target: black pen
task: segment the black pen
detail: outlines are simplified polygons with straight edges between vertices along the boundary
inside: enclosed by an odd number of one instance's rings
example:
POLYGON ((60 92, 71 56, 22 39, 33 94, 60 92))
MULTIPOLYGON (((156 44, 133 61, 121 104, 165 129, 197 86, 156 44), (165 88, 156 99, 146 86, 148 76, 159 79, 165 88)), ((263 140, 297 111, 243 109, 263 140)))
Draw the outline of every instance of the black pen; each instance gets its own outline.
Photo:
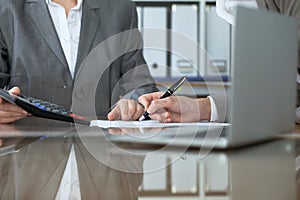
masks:
MULTIPOLYGON (((171 96, 184 82, 186 80, 186 76, 184 76, 182 77, 169 88, 167 90, 160 98, 161 99, 171 96)), ((149 114, 146 110, 143 115, 139 118, 139 121, 148 120, 150 119, 149 114)))

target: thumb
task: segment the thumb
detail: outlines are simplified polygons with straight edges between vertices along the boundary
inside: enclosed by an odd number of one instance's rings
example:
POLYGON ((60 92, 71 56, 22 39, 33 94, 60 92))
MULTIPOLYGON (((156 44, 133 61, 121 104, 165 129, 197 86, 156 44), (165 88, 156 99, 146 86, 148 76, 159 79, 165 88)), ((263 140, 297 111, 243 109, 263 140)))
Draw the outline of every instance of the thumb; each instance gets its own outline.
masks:
MULTIPOLYGON (((19 87, 14 87, 10 89, 9 92, 11 94, 20 95, 21 93, 21 91, 19 87)), ((4 102, 5 100, 2 98, 0 98, 0 104, 4 102)))
POLYGON ((19 87, 14 87, 10 89, 9 92, 11 94, 20 95, 21 93, 21 91, 19 87))

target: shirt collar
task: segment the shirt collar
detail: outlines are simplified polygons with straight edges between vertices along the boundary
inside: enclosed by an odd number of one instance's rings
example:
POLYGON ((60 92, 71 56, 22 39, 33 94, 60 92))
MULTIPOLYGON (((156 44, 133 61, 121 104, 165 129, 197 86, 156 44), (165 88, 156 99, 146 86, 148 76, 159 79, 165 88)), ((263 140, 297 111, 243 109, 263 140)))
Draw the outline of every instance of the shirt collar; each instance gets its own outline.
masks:
MULTIPOLYGON (((83 0, 77 0, 77 5, 71 9, 80 9, 82 4, 83 0)), ((47 4, 58 4, 56 3, 51 0, 45 0, 47 4)))

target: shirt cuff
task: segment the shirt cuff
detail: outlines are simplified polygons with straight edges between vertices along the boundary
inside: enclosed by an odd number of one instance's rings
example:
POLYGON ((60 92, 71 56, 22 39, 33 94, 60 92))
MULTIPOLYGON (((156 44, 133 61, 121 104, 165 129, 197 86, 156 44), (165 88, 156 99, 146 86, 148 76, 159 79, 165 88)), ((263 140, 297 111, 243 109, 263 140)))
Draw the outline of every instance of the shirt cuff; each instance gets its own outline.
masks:
POLYGON ((218 120, 218 115, 216 106, 214 101, 212 97, 210 96, 206 97, 210 100, 211 112, 210 122, 217 122, 218 120))

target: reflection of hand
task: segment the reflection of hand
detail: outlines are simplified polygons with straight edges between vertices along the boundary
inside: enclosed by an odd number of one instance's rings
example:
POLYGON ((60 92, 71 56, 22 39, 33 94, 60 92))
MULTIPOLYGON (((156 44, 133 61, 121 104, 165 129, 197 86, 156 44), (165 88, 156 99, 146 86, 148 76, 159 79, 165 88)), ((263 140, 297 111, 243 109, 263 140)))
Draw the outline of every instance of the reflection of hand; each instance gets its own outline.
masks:
POLYGON ((153 132, 158 132, 162 130, 164 128, 109 128, 108 131, 110 134, 115 135, 123 135, 137 133, 145 134, 149 133, 153 134, 153 132))
POLYGON ((15 126, 11 124, 0 124, 0 131, 1 129, 0 135, 0 147, 4 145, 4 143, 2 139, 1 138, 12 137, 16 137, 21 135, 20 131, 15 126))
POLYGON ((147 94, 140 97, 139 100, 145 107, 151 118, 157 120, 164 122, 191 122, 205 120, 210 120, 210 103, 209 99, 205 98, 195 99, 182 96, 171 96, 163 99, 159 99, 162 93, 153 93, 151 94, 147 94))
POLYGON ((109 128, 108 131, 110 134, 115 135, 122 135, 131 133, 135 133, 141 130, 138 129, 140 128, 122 128, 124 129, 118 128, 109 128))
MULTIPOLYGON (((28 116, 28 113, 19 107, 10 103, 6 102, 4 99, 0 98, 0 123, 10 123, 16 121, 25 117, 28 116)), ((21 92, 19 88, 18 87, 14 87, 9 91, 11 94, 20 95, 21 92)))
POLYGON ((122 99, 118 101, 116 105, 108 115, 108 120, 123 120, 127 121, 132 120, 136 120, 143 114, 144 110, 144 108, 139 104, 133 100, 126 99, 122 99))

